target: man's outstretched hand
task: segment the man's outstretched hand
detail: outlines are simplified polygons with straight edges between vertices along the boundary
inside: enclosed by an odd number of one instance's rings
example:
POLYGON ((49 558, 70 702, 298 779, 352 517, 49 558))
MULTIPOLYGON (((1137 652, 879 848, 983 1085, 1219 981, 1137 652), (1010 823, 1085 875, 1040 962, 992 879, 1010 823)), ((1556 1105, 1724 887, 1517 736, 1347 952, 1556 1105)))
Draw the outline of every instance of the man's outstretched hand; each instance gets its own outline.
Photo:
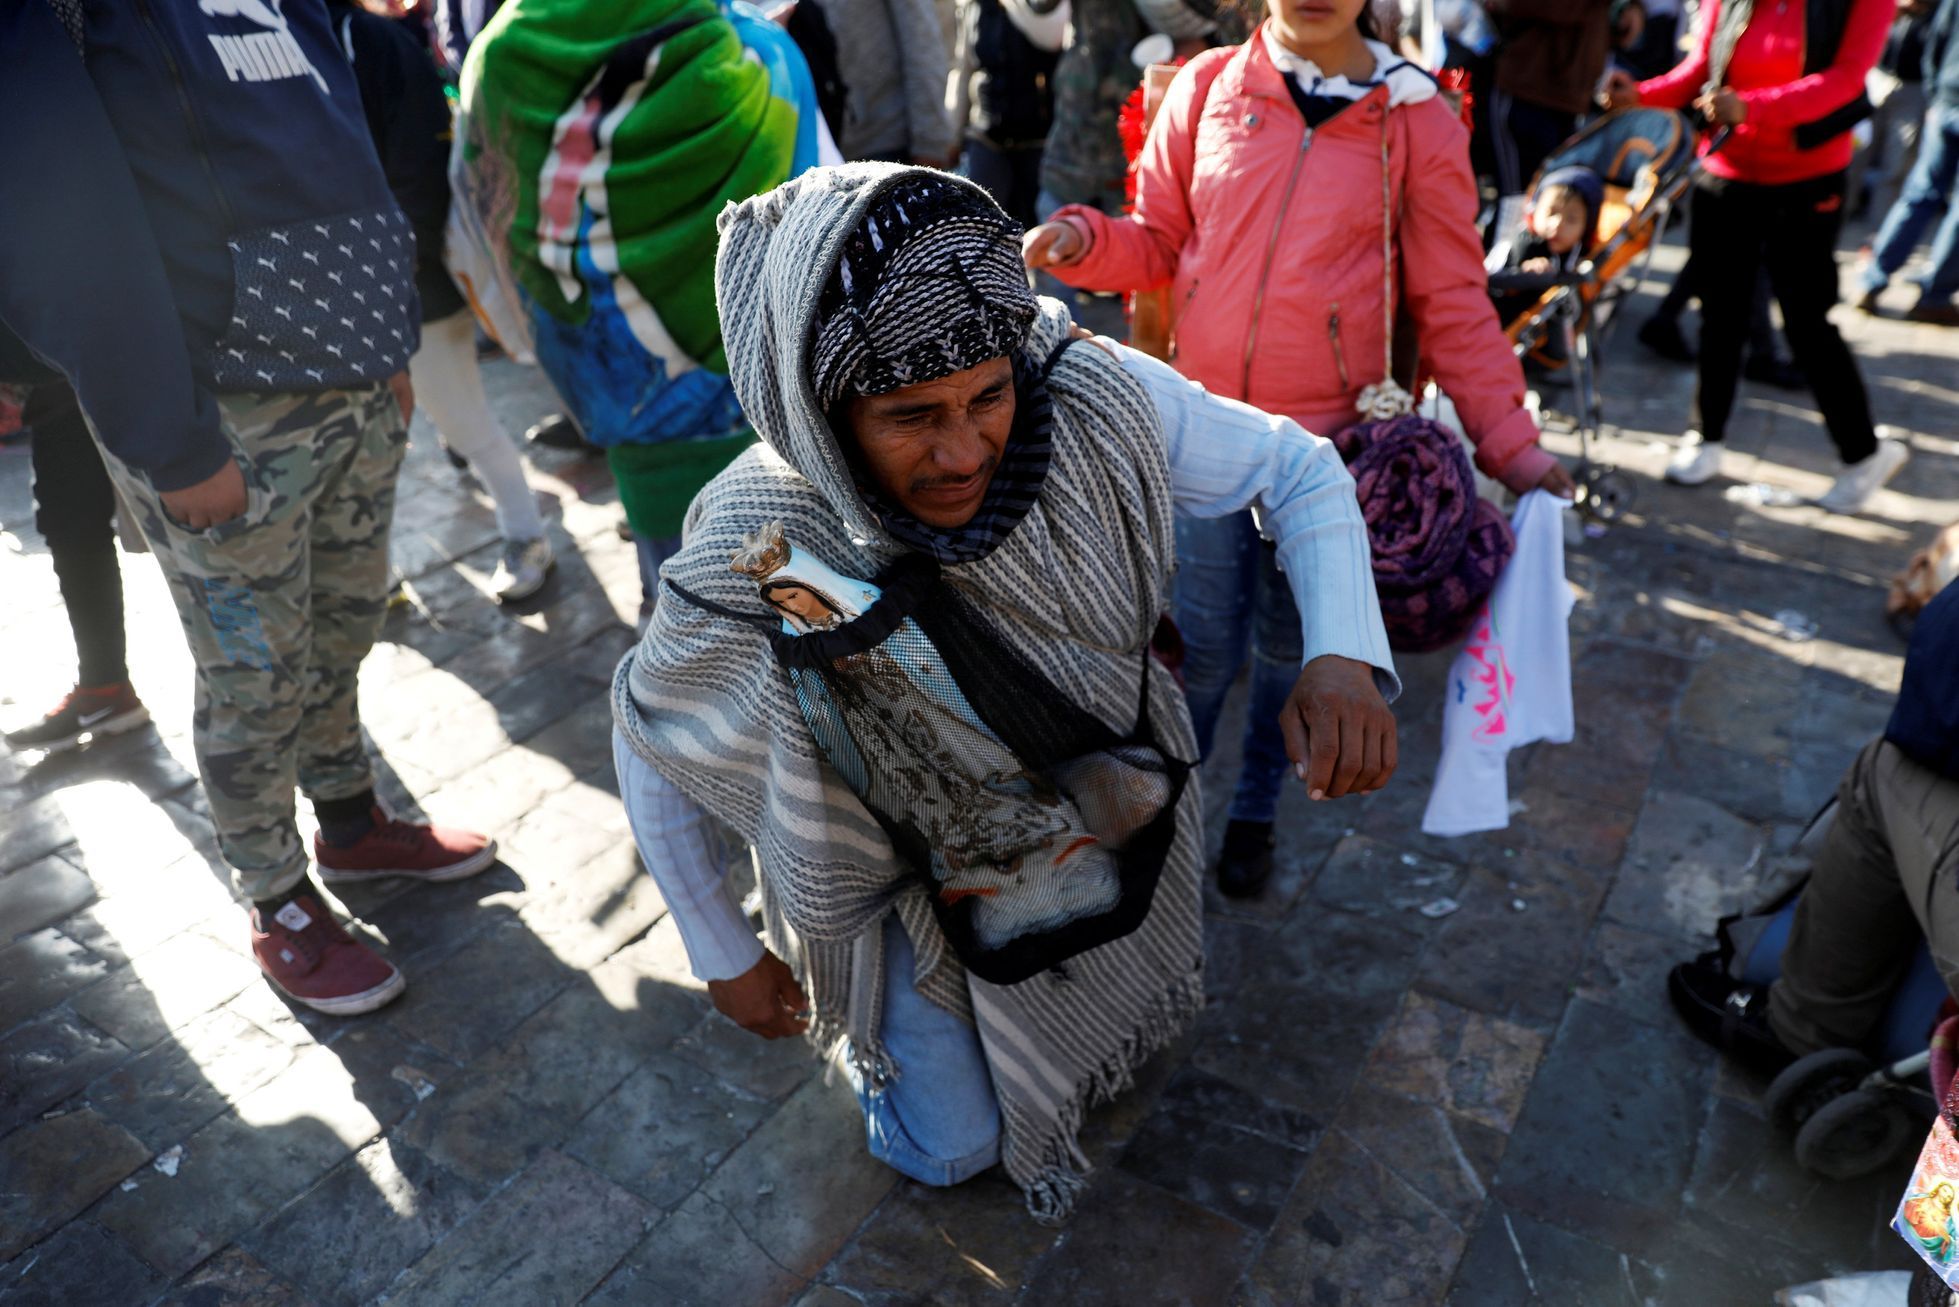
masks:
POLYGON ((808 1002, 791 969, 775 953, 766 951, 756 965, 735 979, 708 982, 708 990, 715 1008, 738 1025, 763 1038, 774 1039, 799 1035, 808 1028, 808 1002))
POLYGON ((1333 655, 1323 655, 1306 664, 1281 714, 1280 724, 1289 757, 1314 800, 1373 792, 1384 786, 1396 768, 1398 755, 1395 719, 1375 684, 1373 668, 1364 663, 1333 655))

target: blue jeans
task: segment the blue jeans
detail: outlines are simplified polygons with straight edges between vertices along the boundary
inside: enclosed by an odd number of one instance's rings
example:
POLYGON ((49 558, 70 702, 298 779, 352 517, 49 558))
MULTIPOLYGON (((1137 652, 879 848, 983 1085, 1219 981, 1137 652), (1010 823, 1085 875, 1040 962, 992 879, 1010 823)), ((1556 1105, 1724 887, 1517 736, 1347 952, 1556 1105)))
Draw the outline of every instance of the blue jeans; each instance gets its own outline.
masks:
POLYGON ((1938 99, 1927 109, 1916 162, 1897 201, 1892 205, 1873 244, 1873 256, 1861 276, 1866 291, 1882 290, 1907 261, 1923 235, 1936 219, 1939 223, 1930 251, 1931 267, 1921 286, 1921 300, 1929 305, 1948 303, 1959 290, 1959 107, 1938 99))
POLYGON ((922 997, 913 985, 914 953, 908 936, 895 913, 885 919, 886 978, 880 1037, 899 1074, 881 1089, 867 1084, 853 1067, 849 1073, 865 1117, 868 1152, 911 1179, 933 1186, 955 1185, 998 1163, 1000 1155, 1001 1117, 977 1029, 922 997))
POLYGON ((663 563, 681 550, 682 538, 679 534, 657 539, 651 539, 635 532, 633 536, 637 558, 641 585, 641 615, 650 614, 657 600, 659 585, 659 570, 663 563))
POLYGON ((1206 520, 1179 514, 1175 523, 1179 566, 1172 611, 1186 646, 1186 693, 1200 750, 1208 758, 1224 701, 1249 653, 1251 664, 1251 688, 1241 770, 1229 812, 1231 820, 1268 823, 1274 820, 1279 795, 1291 766, 1277 722, 1300 673, 1304 654, 1301 620, 1274 551, 1260 537, 1249 510, 1206 520))

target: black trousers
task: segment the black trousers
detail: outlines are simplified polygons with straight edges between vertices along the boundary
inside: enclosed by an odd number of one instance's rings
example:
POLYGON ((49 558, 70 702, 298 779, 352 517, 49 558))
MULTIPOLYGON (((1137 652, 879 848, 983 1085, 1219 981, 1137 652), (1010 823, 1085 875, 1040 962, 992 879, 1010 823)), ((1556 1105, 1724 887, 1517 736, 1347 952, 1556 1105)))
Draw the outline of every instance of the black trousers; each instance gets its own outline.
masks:
POLYGON ((1515 98, 1506 93, 1493 90, 1489 97, 1489 113, 1492 123, 1492 143, 1499 195, 1525 195, 1546 159, 1577 130, 1577 116, 1554 108, 1515 98))
MULTIPOLYGON (((1752 357, 1774 358, 1778 348, 1769 307, 1772 292, 1765 267, 1758 276, 1751 304, 1747 343, 1747 356, 1752 357)), ((1700 267, 1690 255, 1656 311, 1654 317, 1678 320, 1690 301, 1700 298, 1700 267)))
POLYGON ((99 450, 87 428, 72 391, 64 382, 37 385, 31 393, 22 418, 32 433, 31 449, 37 527, 46 540, 73 634, 78 660, 78 685, 105 686, 127 680, 124 609, 114 524, 116 497, 99 450))
POLYGON ((1046 217, 1037 211, 1043 149, 1039 144, 1013 149, 1004 149, 987 141, 969 136, 965 142, 965 163, 968 177, 986 190, 1008 215, 1025 228, 1031 228, 1046 217))
POLYGON ((1838 270, 1833 256, 1844 207, 1844 175, 1840 174, 1779 186, 1745 184, 1703 174, 1693 199, 1690 250, 1696 268, 1703 314, 1694 423, 1707 441, 1721 441, 1732 412, 1757 281, 1764 269, 1782 311, 1784 332, 1795 360, 1808 381, 1833 442, 1845 463, 1859 462, 1875 450, 1876 441, 1866 390, 1854 357, 1827 315, 1838 299, 1838 270))

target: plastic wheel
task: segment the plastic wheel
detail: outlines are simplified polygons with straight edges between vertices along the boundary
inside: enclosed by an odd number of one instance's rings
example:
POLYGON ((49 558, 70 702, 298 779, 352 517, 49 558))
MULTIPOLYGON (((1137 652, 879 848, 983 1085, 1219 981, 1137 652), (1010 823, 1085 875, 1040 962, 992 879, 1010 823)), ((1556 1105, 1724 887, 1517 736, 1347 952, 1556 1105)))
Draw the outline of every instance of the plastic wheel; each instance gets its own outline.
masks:
POLYGON ((1880 1090, 1859 1089, 1836 1098, 1820 1107, 1797 1133, 1794 1152, 1798 1163, 1826 1179, 1846 1180, 1870 1173, 1891 1160, 1913 1133, 1913 1120, 1900 1104, 1880 1090))
POLYGON ((1802 1128, 1815 1113, 1829 1102, 1856 1089, 1874 1066, 1863 1054, 1851 1049, 1825 1049, 1799 1059, 1776 1076, 1765 1093, 1764 1105, 1773 1124, 1783 1131, 1794 1132, 1802 1128))
POLYGON ((1630 478, 1614 469, 1600 468, 1589 471, 1582 480, 1579 504, 1582 512, 1602 524, 1616 521, 1629 511, 1636 498, 1636 490, 1630 478))

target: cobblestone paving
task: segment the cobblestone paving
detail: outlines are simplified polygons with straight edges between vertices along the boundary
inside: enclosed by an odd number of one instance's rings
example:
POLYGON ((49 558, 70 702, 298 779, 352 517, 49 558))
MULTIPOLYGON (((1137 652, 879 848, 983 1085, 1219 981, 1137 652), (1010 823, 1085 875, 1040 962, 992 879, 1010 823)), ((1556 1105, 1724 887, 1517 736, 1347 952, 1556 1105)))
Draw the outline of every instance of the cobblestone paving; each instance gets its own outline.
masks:
MULTIPOLYGON (((1904 1172, 1838 1185, 1807 1177, 1763 1119, 1757 1084, 1723 1069, 1670 1018, 1660 979, 1722 912, 1763 891, 1798 827, 1886 714, 1902 651, 1880 618, 1881 581, 1959 504, 1955 336, 1843 312, 1886 420, 1912 432, 1918 456, 1868 513, 1851 520, 1662 486, 1657 435, 1678 433, 1692 380, 1616 342, 1606 453, 1636 474, 1641 498, 1629 520, 1573 552, 1578 741, 1512 761, 1519 811, 1504 834, 1444 843, 1417 831, 1437 745, 1444 657, 1407 661, 1401 776, 1370 801, 1285 807, 1279 876, 1262 902, 1212 905, 1208 1012, 1084 1137, 1098 1172, 1092 1195, 1064 1233, 1033 1225, 1004 1179, 933 1192, 868 1160, 849 1093, 805 1047, 757 1043, 712 1014, 630 844, 608 763, 607 676, 629 644, 638 583, 602 464, 540 454, 562 568, 537 603, 500 611, 482 595, 496 552, 493 516, 419 428, 403 487, 394 552, 413 598, 364 669, 365 711, 394 802, 496 834, 504 861, 472 882, 343 894, 345 911, 410 974, 406 999, 370 1019, 333 1021, 290 1009, 256 977, 189 761, 189 663, 152 564, 126 557, 135 673, 158 729, 48 762, 0 757, 0 1302, 866 1304, 1760 1304, 1776 1286, 1828 1272, 1905 1264, 1881 1223, 1904 1172), (1817 624, 1813 638, 1788 639, 1791 609, 1817 624), (1460 909, 1434 920, 1416 909, 1447 895, 1460 909)), ((67 688, 67 638, 44 548, 29 526, 27 458, 0 455, 5 712, 22 717, 67 688)), ((1750 390, 1730 475, 1812 493, 1825 486, 1831 454, 1804 397, 1750 390)), ((496 403, 514 429, 544 411, 544 394, 519 368, 494 365, 496 403)))

